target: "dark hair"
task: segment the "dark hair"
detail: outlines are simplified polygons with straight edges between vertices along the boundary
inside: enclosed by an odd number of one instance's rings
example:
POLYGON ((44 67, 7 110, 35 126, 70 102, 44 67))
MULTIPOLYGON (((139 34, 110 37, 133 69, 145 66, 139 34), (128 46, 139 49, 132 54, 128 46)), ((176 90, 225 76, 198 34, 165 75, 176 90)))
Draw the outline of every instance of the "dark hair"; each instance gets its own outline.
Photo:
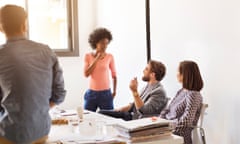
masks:
POLYGON ((105 28, 98 28, 94 30, 90 35, 88 41, 92 48, 92 49, 96 49, 96 44, 101 40, 107 38, 109 41, 109 43, 112 39, 112 35, 110 31, 105 28))
POLYGON ((183 77, 183 88, 190 90, 200 91, 203 87, 203 81, 201 76, 200 71, 197 64, 195 62, 191 61, 183 61, 181 62, 180 63, 179 68, 179 72, 183 77))
POLYGON ((23 8, 19 6, 15 5, 4 5, 0 10, 0 21, 3 30, 6 35, 11 35, 21 31, 21 26, 26 23, 25 22, 27 18, 27 14, 23 8))
POLYGON ((148 63, 150 64, 151 71, 155 73, 156 80, 161 81, 165 75, 166 71, 166 68, 164 64, 158 61, 152 60, 151 59, 148 63))

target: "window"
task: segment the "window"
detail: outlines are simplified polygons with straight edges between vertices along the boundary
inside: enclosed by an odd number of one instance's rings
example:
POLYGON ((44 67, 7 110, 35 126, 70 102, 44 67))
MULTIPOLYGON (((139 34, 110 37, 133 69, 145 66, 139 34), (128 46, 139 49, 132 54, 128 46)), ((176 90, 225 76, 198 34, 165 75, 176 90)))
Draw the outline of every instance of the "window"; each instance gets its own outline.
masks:
MULTIPOLYGON (((33 0, 1 0, 0 5, 2 6, 6 4, 14 4, 19 5, 25 8, 28 13, 28 34, 29 39, 39 42, 47 44, 56 52, 58 56, 79 56, 78 41, 78 23, 77 0, 43 0, 39 1, 33 0)), ((3 35, 1 33, 0 38, 0 43, 4 43, 5 40, 3 35)))

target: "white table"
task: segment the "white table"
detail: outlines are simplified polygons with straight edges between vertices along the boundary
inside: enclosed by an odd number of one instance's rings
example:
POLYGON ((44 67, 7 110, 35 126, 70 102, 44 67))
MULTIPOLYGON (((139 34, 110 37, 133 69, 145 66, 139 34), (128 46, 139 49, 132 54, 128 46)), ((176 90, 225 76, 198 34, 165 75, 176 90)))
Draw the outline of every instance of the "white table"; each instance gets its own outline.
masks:
MULTIPOLYGON (((96 124, 95 126, 96 121, 103 121, 108 125, 112 123, 124 122, 123 121, 123 120, 110 117, 99 114, 98 113, 88 112, 85 111, 85 113, 83 117, 83 122, 79 124, 79 126, 74 127, 67 125, 53 125, 49 134, 48 144, 56 144, 56 142, 60 140, 62 144, 73 144, 92 143, 96 143, 106 141, 112 141, 116 140, 127 141, 127 143, 138 144, 183 144, 183 138, 175 135, 165 136, 160 137, 149 140, 145 140, 140 142, 130 142, 121 138, 120 139, 117 135, 117 131, 111 126, 106 126, 105 134, 104 139, 102 136, 100 139, 102 140, 94 140, 99 138, 100 137, 96 137, 96 124)), ((70 119, 76 119, 76 114, 75 116, 67 117, 70 119)))

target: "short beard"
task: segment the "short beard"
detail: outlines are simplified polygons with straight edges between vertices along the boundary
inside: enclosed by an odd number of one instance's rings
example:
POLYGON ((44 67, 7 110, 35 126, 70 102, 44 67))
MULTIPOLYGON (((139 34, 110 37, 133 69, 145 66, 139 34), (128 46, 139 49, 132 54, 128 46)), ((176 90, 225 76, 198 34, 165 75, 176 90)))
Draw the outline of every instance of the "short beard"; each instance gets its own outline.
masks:
POLYGON ((149 77, 143 76, 142 79, 143 81, 147 82, 151 79, 149 77))

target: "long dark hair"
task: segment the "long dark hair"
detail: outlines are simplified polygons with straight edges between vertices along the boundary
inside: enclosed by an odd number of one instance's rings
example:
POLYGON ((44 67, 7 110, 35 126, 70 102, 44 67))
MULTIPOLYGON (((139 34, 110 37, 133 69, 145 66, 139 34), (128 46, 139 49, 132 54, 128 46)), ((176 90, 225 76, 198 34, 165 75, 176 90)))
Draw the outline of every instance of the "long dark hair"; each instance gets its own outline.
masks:
POLYGON ((203 82, 198 65, 193 61, 189 61, 185 60, 185 61, 180 62, 179 68, 179 72, 183 77, 183 88, 190 90, 200 91, 203 87, 203 82))

